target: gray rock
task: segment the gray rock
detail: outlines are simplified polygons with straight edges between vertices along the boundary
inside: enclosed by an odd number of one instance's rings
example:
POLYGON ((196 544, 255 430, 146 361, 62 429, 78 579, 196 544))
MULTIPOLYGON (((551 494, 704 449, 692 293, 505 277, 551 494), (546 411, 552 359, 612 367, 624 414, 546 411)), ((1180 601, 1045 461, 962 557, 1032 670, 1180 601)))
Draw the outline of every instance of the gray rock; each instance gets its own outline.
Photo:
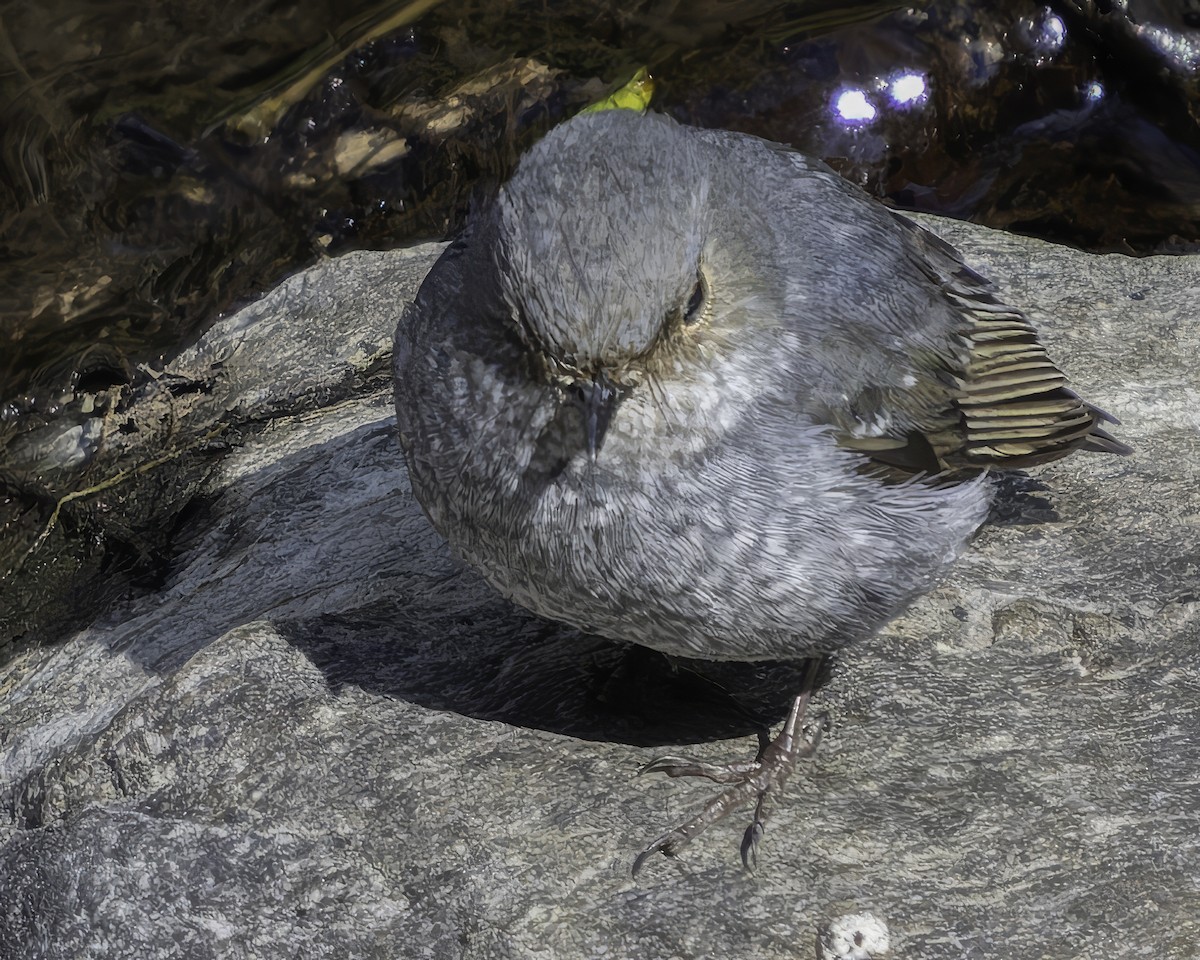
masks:
POLYGON ((13 509, 21 498, 0 498, 0 664, 29 641, 62 634, 62 623, 80 622, 75 610, 92 614, 126 589, 129 573, 166 549, 185 507, 215 489, 211 472, 223 452, 278 418, 324 408, 390 385, 391 334, 399 308, 430 264, 428 251, 382 258, 349 254, 333 272, 319 269, 288 278, 269 298, 231 317, 159 374, 143 368, 134 384, 84 398, 66 410, 43 427, 20 435, 4 449, 0 469, 7 489, 23 491, 42 509, 13 509))
POLYGON ((171 372, 211 380, 212 404, 195 399, 190 430, 225 419, 243 439, 214 469, 164 587, 55 645, 23 651, 0 676, 0 957, 812 957, 856 914, 886 928, 893 955, 915 957, 1192 958, 1200 931, 1200 715, 1200 398, 1199 259, 1095 257, 958 223, 926 220, 1028 312, 1081 392, 1122 418, 1132 458, 1077 457, 1008 481, 997 512, 947 581, 877 637, 844 654, 814 701, 833 721, 819 754, 793 778, 761 847, 757 874, 744 873, 737 856, 740 822, 711 829, 677 861, 652 860, 635 883, 628 874, 634 852, 709 794, 685 782, 634 778, 639 766, 676 743, 711 761, 744 755, 753 741, 719 741, 747 724, 700 708, 688 676, 620 646, 545 623, 499 599, 448 554, 409 495, 390 413, 382 344, 420 269, 438 254, 360 254, 318 266, 212 330, 171 372))

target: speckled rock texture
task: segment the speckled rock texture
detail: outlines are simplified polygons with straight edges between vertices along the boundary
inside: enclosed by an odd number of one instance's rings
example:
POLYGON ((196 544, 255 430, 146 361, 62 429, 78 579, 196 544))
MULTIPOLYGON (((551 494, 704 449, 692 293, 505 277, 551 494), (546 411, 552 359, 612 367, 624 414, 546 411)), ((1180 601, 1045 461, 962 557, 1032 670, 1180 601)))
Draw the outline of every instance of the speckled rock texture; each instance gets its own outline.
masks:
POLYGON ((1084 395, 1121 417, 1134 457, 1082 456, 1003 481, 995 514, 950 579, 875 638, 839 655, 813 704, 832 724, 817 756, 799 769, 775 810, 752 875, 737 860, 742 819, 713 827, 676 860, 652 859, 635 882, 629 864, 644 843, 696 810, 709 787, 634 775, 653 756, 686 748, 706 760, 742 759, 755 749, 752 726, 713 693, 718 685, 758 692, 771 720, 781 716, 797 671, 765 665, 704 680, 645 652, 577 634, 509 606, 448 554, 412 499, 393 430, 389 384, 353 371, 380 368, 398 311, 439 249, 349 256, 314 268, 215 328, 173 370, 211 384, 187 415, 242 418, 240 442, 214 469, 189 518, 166 584, 78 634, 21 654, 0 675, 0 957, 765 958, 887 955, 916 958, 1194 958, 1200 938, 1200 358, 1200 260, 1096 257, 959 223, 928 221, 1035 319, 1052 351, 1084 395))

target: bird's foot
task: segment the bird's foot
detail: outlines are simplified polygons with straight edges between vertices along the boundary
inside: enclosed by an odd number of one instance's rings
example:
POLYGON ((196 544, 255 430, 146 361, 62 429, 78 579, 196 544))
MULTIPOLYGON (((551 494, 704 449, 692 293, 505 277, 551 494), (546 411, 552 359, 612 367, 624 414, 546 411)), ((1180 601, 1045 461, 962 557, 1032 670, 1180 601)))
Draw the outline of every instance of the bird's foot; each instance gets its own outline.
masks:
POLYGON ((774 740, 768 741, 764 734, 757 759, 723 765, 711 764, 685 757, 663 756, 646 765, 639 773, 663 773, 670 777, 696 776, 731 785, 708 802, 698 815, 654 840, 635 859, 632 869, 634 877, 656 851, 672 857, 696 836, 737 809, 755 800, 755 812, 752 822, 745 832, 741 846, 742 863, 751 871, 756 864, 756 848, 765 830, 767 819, 767 797, 781 791, 798 760, 814 755, 827 724, 827 715, 821 714, 813 727, 801 727, 817 671, 815 667, 808 672, 803 689, 794 701, 782 731, 774 740))

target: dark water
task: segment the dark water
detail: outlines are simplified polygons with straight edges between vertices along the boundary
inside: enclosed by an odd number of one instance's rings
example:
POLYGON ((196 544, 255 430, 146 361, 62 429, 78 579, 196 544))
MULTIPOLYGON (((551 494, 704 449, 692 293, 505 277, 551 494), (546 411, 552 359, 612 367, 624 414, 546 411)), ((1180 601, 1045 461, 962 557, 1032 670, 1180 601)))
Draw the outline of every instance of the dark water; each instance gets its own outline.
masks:
POLYGON ((824 156, 850 179, 903 207, 941 212, 1099 250, 1149 251, 1186 249, 1200 240, 1200 138, 1197 130, 1200 15, 1146 3, 1106 13, 1104 4, 894 5, 733 4, 713 1, 656 14, 637 4, 436 4, 414 20, 403 4, 97 5, 63 1, 49 7, 11 5, 2 14, 4 72, 0 292, 0 399, 5 420, 54 408, 64 395, 129 379, 134 365, 171 351, 226 309, 315 258, 356 246, 385 246, 443 235, 460 223, 473 192, 504 176, 524 144, 637 65, 648 64, 659 83, 655 106, 688 121, 754 132, 824 156))
POLYGON ((659 83, 655 106, 693 124, 729 126, 787 142, 826 158, 849 178, 902 207, 935 211, 1099 250, 1142 252, 1193 248, 1200 241, 1199 12, 1158 4, 933 4, 922 6, 702 2, 688 5, 521 3, 365 4, 144 4, 59 2, 48 6, 9 4, 0 15, 3 232, 0 251, 0 412, 10 431, 24 414, 47 412, 74 392, 129 380, 137 364, 174 351, 216 315, 318 257, 357 246, 385 246, 442 236, 459 224, 473 194, 502 178, 527 142, 641 64, 649 65, 659 83))
MULTIPOLYGON (((0 10, 0 444, 28 431, 142 380, 220 315, 316 259, 357 247, 386 247, 446 236, 540 134, 645 65, 657 79, 654 107, 689 123, 733 128, 792 143, 898 207, 932 211, 1102 251, 1175 252, 1200 249, 1200 7, 1154 3, 778 3, 707 0, 689 4, 521 2, 321 3, 154 3, 54 0, 49 4, 9 3, 0 10)), ((12 530, 29 532, 63 492, 43 477, 16 475, 0 455, 0 561, 12 530)), ((130 569, 158 562, 130 558, 130 569)))

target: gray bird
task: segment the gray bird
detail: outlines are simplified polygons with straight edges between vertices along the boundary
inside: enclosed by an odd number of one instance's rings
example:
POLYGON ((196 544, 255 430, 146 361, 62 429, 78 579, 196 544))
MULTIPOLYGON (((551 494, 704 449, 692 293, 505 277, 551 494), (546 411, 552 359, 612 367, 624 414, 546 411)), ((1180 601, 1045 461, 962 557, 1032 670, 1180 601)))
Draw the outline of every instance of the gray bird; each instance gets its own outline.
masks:
MULTIPOLYGON (((557 127, 523 157, 513 178, 436 263, 398 325, 395 341, 395 387, 399 430, 415 493, 435 527, 501 593, 536 613, 602 635, 690 658, 745 661, 813 658, 870 635, 942 576, 989 511, 988 471, 1044 463, 1079 449, 1127 453, 1099 424, 1116 420, 1071 392, 1023 313, 1006 305, 948 244, 847 184, 822 163, 753 136, 685 127, 665 117, 616 110, 579 116, 557 127)), ((799 731, 807 686, 777 740, 754 761, 719 768, 670 756, 649 766, 670 775, 700 775, 732 785, 696 818, 656 839, 639 855, 634 871, 656 850, 670 854, 733 807, 758 798, 758 809, 741 847, 744 861, 762 833, 764 799, 816 742, 799 731)))

